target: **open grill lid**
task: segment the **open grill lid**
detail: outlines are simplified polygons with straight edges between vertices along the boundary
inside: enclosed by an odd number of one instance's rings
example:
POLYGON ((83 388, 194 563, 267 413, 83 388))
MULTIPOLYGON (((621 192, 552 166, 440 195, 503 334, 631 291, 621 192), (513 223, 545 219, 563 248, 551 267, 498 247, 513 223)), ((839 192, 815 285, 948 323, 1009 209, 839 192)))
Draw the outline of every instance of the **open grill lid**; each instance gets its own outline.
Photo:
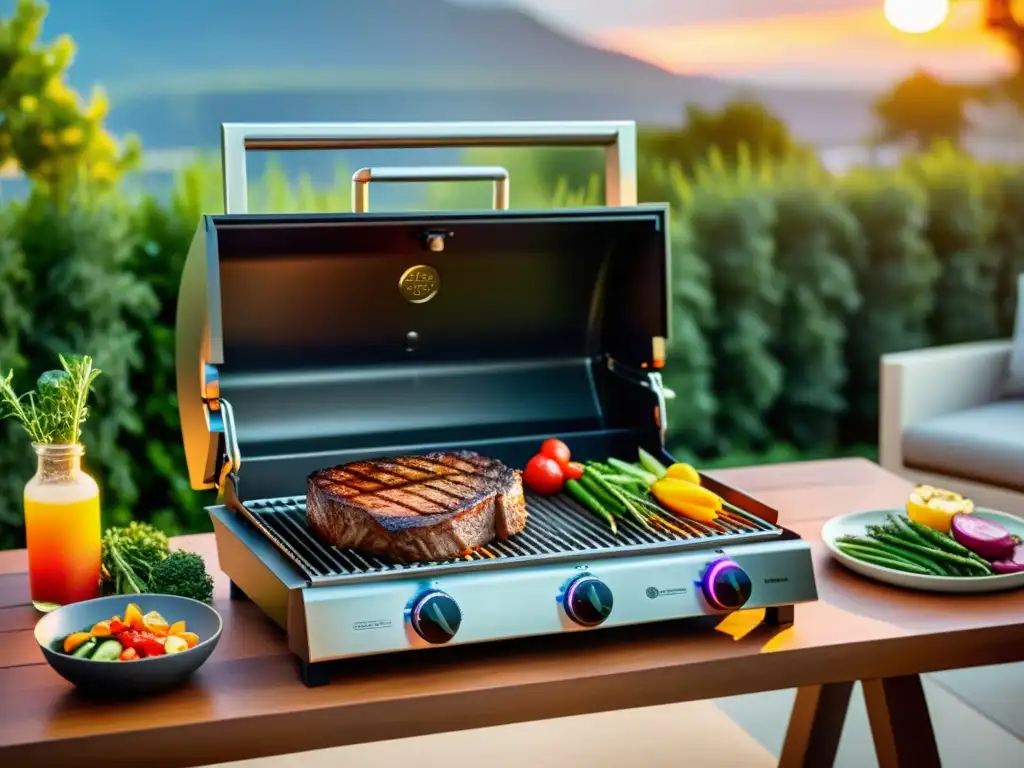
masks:
MULTIPOLYGON (((486 211, 461 213, 280 215, 235 214, 202 217, 181 278, 177 325, 178 398, 191 482, 196 489, 220 483, 226 453, 262 463, 260 475, 270 476, 297 457, 314 456, 311 467, 325 465, 341 451, 375 456, 404 447, 486 442, 531 435, 600 431, 624 416, 610 413, 600 380, 611 365, 640 374, 661 368, 669 323, 667 206, 631 206, 538 212, 486 211)), ((299 476, 282 488, 277 481, 258 483, 266 495, 293 493, 299 476)), ((378 170, 356 174, 357 199, 366 202, 359 185, 378 170)), ((448 177, 485 178, 471 170, 448 177)), ((429 169, 422 177, 439 178, 440 169, 429 169)), ((393 178, 421 177, 408 169, 393 178)))

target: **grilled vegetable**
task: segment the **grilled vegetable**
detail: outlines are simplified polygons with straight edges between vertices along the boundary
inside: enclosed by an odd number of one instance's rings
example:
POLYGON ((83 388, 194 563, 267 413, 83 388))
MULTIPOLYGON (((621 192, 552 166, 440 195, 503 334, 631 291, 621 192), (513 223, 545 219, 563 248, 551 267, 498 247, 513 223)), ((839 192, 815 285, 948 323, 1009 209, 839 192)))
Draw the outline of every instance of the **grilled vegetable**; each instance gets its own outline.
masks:
POLYGON ((524 481, 530 489, 539 494, 549 495, 561 492, 565 480, 563 470, 556 460, 544 455, 538 454, 531 459, 526 466, 523 476, 524 481))
POLYGON ((1009 559, 998 561, 991 563, 991 567, 996 574, 1011 574, 1024 572, 1024 545, 1017 545, 1012 555, 1009 559))
POLYGON ((542 443, 539 454, 547 457, 553 460, 563 468, 571 461, 571 453, 567 445, 562 441, 555 438, 549 438, 542 443))
POLYGON ((942 576, 950 575, 948 570, 928 557, 912 551, 901 545, 894 544, 890 541, 881 541, 870 538, 846 536, 837 540, 837 544, 845 544, 859 552, 867 552, 896 561, 903 561, 924 569, 933 575, 942 576))
POLYGON ((986 561, 956 541, 950 536, 942 534, 928 527, 916 522, 893 515, 889 518, 902 529, 909 531, 911 535, 916 535, 925 544, 930 545, 957 555, 971 559, 982 565, 986 565, 986 561))
POLYGON ((682 463, 677 463, 668 467, 666 477, 687 481, 700 486, 701 479, 699 474, 695 468, 688 464, 682 463))
POLYGON ((837 544, 837 548, 842 552, 858 560, 896 570, 923 575, 931 575, 929 571, 909 562, 880 554, 875 551, 848 544, 837 544))
POLYGON ((651 491, 655 498, 668 509, 681 515, 702 522, 710 522, 717 518, 722 509, 722 499, 711 491, 689 482, 672 478, 665 478, 653 484, 651 491))
POLYGON ((563 473, 566 479, 578 480, 583 474, 585 469, 582 463, 570 461, 563 469, 563 473))
POLYGON ((602 505, 600 501, 589 492, 579 480, 570 479, 565 482, 565 489, 567 493, 587 509, 605 521, 613 534, 617 534, 617 526, 613 515, 602 505))
POLYGON ((958 514, 972 514, 974 507, 973 502, 954 492, 925 485, 918 485, 911 494, 905 507, 910 520, 917 522, 941 533, 949 534, 953 517, 958 514))
POLYGON ((627 462, 614 458, 609 458, 608 463, 617 470, 624 474, 632 476, 643 482, 646 487, 652 486, 658 479, 656 475, 627 462))
POLYGON ((969 568, 977 572, 977 575, 986 575, 992 572, 987 565, 970 558, 953 554, 945 550, 934 547, 926 546, 905 540, 887 533, 882 529, 869 529, 869 534, 877 540, 905 548, 918 553, 926 555, 934 562, 945 563, 952 563, 969 568))
POLYGON ((1016 546, 1014 539, 1006 529, 994 522, 972 515, 957 514, 953 517, 951 525, 951 535, 959 544, 987 561, 1003 561, 1012 557, 1016 546))
POLYGON ((638 452, 639 462, 642 468, 647 472, 653 475, 658 479, 665 477, 667 473, 667 468, 654 456, 642 448, 638 448, 638 452))

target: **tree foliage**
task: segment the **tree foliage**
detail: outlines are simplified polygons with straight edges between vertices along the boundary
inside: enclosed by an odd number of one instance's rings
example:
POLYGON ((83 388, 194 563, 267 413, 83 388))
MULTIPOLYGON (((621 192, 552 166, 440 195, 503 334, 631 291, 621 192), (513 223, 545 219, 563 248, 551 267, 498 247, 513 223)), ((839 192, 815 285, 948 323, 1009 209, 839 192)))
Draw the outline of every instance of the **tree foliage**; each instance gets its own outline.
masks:
POLYGON ((898 83, 875 102, 875 112, 879 122, 879 133, 876 139, 882 143, 910 141, 919 149, 928 149, 933 143, 944 141, 959 144, 970 127, 966 112, 967 101, 979 95, 978 89, 946 83, 927 72, 920 70, 898 83))
POLYGON ((111 186, 138 158, 138 144, 131 140, 122 148, 103 127, 109 104, 101 91, 95 91, 87 104, 66 84, 65 77, 74 57, 74 44, 68 36, 62 36, 48 44, 40 40, 47 8, 36 0, 19 0, 14 16, 0 21, 0 168, 16 166, 40 188, 46 188, 54 199, 67 200, 81 177, 103 186, 111 186))

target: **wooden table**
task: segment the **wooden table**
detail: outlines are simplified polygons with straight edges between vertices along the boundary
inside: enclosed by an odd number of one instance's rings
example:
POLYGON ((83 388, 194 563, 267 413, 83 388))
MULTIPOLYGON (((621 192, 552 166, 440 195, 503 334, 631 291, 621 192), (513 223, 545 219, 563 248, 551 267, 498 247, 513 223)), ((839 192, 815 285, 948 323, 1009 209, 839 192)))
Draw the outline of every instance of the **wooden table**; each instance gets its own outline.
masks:
MULTIPOLYGON (((813 542, 820 601, 796 607, 796 625, 782 630, 759 626, 760 611, 737 613, 712 630, 679 623, 447 649, 363 660, 326 688, 304 688, 280 631, 250 603, 228 601, 226 577, 217 582, 217 606, 225 618, 225 633, 213 657, 186 687, 153 700, 104 706, 82 699, 46 665, 31 635, 36 616, 28 603, 25 552, 0 552, 0 766, 96 764, 115 755, 143 755, 147 768, 205 764, 470 728, 788 688, 800 688, 780 764, 822 767, 832 765, 853 682, 862 680, 881 766, 938 766, 939 761, 918 674, 923 672, 1024 660, 1024 593, 962 597, 908 593, 867 582, 833 564, 818 540, 823 521, 836 514, 901 505, 909 484, 860 459, 728 470, 716 474, 782 510, 782 522, 813 542)), ((176 541, 216 562, 212 537, 196 536, 176 541)))

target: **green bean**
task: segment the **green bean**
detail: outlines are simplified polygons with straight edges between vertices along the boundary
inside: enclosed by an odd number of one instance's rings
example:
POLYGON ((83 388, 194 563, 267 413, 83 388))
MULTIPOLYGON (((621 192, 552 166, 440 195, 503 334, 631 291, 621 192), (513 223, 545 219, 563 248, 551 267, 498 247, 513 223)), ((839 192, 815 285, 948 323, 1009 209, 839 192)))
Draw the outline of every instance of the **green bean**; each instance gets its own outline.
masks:
POLYGON ((614 458, 609 458, 608 463, 622 473, 634 476, 648 487, 654 484, 658 478, 654 475, 630 463, 614 458))
POLYGON ((605 508, 613 514, 621 517, 625 510, 621 502, 608 492, 600 481, 598 475, 586 468, 584 473, 579 479, 580 485, 605 508))
POLYGON ((587 509, 603 519, 608 524, 613 535, 617 533, 617 526, 613 515, 601 505, 599 501, 595 498, 576 480, 569 479, 565 483, 565 488, 566 492, 587 509))
POLYGON ((943 534, 915 521, 907 519, 907 525, 930 545, 943 549, 950 553, 973 560, 980 565, 988 566, 987 562, 978 555, 962 545, 950 536, 943 534))
POLYGON ((987 575, 991 573, 991 569, 987 564, 983 565, 970 558, 963 557, 938 548, 920 545, 886 534, 878 534, 877 539, 899 545, 928 556, 937 561, 948 562, 968 567, 987 575))
POLYGON ((837 544, 837 549, 842 552, 857 560, 905 572, 923 575, 931 575, 929 571, 906 561, 898 560, 879 555, 876 551, 847 544, 837 544))
POLYGON ((602 475, 597 474, 593 476, 595 481, 600 484, 605 491, 620 502, 625 509, 638 524, 645 528, 650 529, 650 526, 643 514, 633 505, 621 490, 617 488, 602 475))
POLYGON ((936 562, 932 559, 901 546, 890 543, 857 537, 841 537, 837 542, 873 549, 878 551, 881 556, 893 556, 926 569, 936 576, 945 576, 950 575, 945 566, 936 562))

